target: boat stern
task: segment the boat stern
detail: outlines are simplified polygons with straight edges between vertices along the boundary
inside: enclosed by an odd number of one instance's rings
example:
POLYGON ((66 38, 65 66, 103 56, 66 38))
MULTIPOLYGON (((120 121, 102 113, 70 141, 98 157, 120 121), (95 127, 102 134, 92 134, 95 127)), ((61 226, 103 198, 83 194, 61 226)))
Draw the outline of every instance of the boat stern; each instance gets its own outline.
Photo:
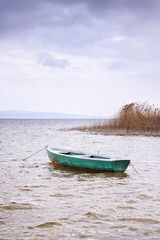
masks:
POLYGON ((118 161, 113 161, 112 163, 112 167, 114 172, 124 172, 126 170, 130 163, 130 160, 116 160, 118 161))

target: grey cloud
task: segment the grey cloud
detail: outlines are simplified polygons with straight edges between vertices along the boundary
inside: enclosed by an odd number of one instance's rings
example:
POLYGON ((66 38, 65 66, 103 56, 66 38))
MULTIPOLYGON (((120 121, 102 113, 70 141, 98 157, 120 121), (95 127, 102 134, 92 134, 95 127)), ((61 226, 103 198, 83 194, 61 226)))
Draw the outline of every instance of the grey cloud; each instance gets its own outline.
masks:
MULTIPOLYGON (((76 0, 78 1, 70 0, 20 0, 16 0, 12 1, 8 0, 0 0, 0 33, 1 37, 8 33, 16 31, 23 31, 24 29, 37 27, 38 26, 54 26, 58 24, 61 25, 71 25, 77 22, 86 23, 87 19, 91 16, 97 18, 105 18, 109 11, 112 14, 124 16, 126 11, 132 12, 142 18, 142 16, 155 16, 160 7, 157 0, 103 0, 99 1, 95 0, 76 0)), ((114 17, 112 20, 114 21, 114 17)))
POLYGON ((42 50, 46 51, 48 47, 57 51, 78 54, 96 55, 118 58, 130 58, 131 54, 136 60, 139 56, 142 58, 149 58, 152 54, 154 58, 157 51, 158 60, 159 58, 159 51, 156 50, 159 43, 156 39, 160 31, 160 1, 158 0, 74 0, 0 0, 0 41, 8 37, 7 41, 12 41, 13 38, 19 42, 29 42, 32 48, 40 46, 42 50), (125 41, 110 41, 110 39, 119 38, 119 36, 130 37, 125 41), (140 46, 140 45, 144 40, 145 46, 140 46), (153 52, 154 46, 156 46, 155 50, 153 52))
POLYGON ((63 68, 65 68, 70 65, 68 60, 66 59, 59 59, 55 58, 50 54, 46 52, 42 52, 44 53, 40 53, 37 58, 37 62, 43 66, 48 67, 63 68))
POLYGON ((125 60, 116 60, 112 62, 109 66, 110 70, 117 71, 123 71, 130 68, 130 64, 129 61, 125 60))
POLYGON ((39 0, 16 0, 12 1, 8 0, 0 0, 0 32, 5 31, 3 32, 18 30, 22 30, 25 28, 34 28, 34 27, 52 23, 53 25, 55 24, 62 23, 62 19, 63 20, 63 24, 66 24, 66 18, 69 17, 68 10, 66 9, 71 1, 67 1, 69 2, 65 6, 63 1, 39 0))
POLYGON ((93 9, 97 10, 97 12, 100 8, 102 10, 109 9, 113 9, 117 8, 122 9, 126 8, 129 9, 150 9, 155 5, 157 4, 158 0, 104 0, 100 1, 94 0, 89 0, 84 2, 88 2, 89 6, 93 9))

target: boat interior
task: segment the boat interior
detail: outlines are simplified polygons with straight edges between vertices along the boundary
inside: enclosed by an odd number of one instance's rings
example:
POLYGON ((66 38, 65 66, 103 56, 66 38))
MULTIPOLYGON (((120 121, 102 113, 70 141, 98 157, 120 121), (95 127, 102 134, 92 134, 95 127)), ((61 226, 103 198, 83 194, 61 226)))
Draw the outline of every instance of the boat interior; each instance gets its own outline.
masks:
POLYGON ((99 155, 88 153, 78 152, 70 151, 64 150, 66 149, 51 148, 51 150, 55 151, 59 154, 62 154, 74 157, 74 156, 76 157, 80 156, 79 157, 84 158, 88 158, 95 159, 93 158, 98 159, 105 159, 103 160, 107 159, 111 159, 111 157, 99 155))
POLYGON ((110 159, 110 157, 106 157, 102 156, 98 155, 100 156, 96 155, 94 155, 90 154, 92 155, 83 153, 72 152, 68 152, 70 151, 64 152, 65 151, 59 153, 62 154, 63 154, 71 156, 78 156, 88 158, 94 158, 98 159, 96 158, 101 159, 110 159))

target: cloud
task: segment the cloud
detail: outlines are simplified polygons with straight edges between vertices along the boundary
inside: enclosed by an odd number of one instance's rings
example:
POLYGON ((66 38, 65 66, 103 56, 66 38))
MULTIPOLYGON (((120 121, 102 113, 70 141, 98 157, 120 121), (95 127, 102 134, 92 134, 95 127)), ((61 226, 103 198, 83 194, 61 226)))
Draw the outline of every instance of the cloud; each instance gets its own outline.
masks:
POLYGON ((61 53, 103 57, 120 58, 135 58, 143 60, 152 59, 156 57, 159 61, 159 54, 160 12, 160 0, 103 0, 99 1, 95 0, 35 0, 16 0, 12 1, 8 0, 0 0, 0 44, 7 41, 18 46, 24 46, 24 48, 38 48, 42 51, 47 51, 52 50, 61 53))
POLYGON ((12 1, 8 0, 0 0, 0 40, 7 39, 8 40, 12 39, 23 42, 28 42, 32 44, 44 46, 44 45, 58 48, 63 50, 72 51, 80 51, 85 52, 87 48, 106 39, 111 39, 115 43, 122 43, 128 36, 140 36, 145 34, 149 31, 153 33, 159 28, 160 12, 160 2, 157 0, 104 0, 99 1, 95 0, 33 0, 16 0, 12 1), (145 25, 150 26, 148 29, 145 25))
POLYGON ((113 25, 118 16, 121 16, 121 21, 125 21, 127 17, 138 19, 142 21, 144 19, 159 17, 159 9, 160 5, 158 0, 103 0, 99 1, 95 0, 76 0, 78 1, 70 0, 26 0, 16 0, 12 1, 8 0, 0 0, 0 36, 4 37, 9 34, 30 29, 36 28, 41 26, 45 27, 70 26, 78 23, 86 25, 87 21, 92 22, 93 19, 100 19, 106 21, 108 20, 108 16, 114 16, 112 19, 113 25))
POLYGON ((26 0, 28 1, 20 0, 16 0, 12 1, 8 0, 0 0, 0 34, 1 38, 8 36, 9 34, 13 34, 40 27, 49 28, 60 26, 72 25, 79 21, 84 21, 84 16, 82 19, 82 13, 78 11, 74 5, 70 0, 65 5, 65 1, 37 0, 26 0))
POLYGON ((125 42, 126 39, 127 41, 127 37, 125 36, 115 36, 113 37, 109 40, 115 43, 118 43, 125 42))
POLYGON ((99 110, 101 105, 101 114, 103 115, 109 108, 112 113, 114 107, 122 102, 135 101, 137 98, 146 100, 146 97, 150 98, 152 102, 159 103, 159 95, 160 75, 159 71, 160 53, 160 0, 154 0, 40 0, 0 0, 0 65, 1 93, 0 98, 1 108, 15 108, 32 109, 33 106, 38 109, 58 110, 66 111, 67 107, 69 113, 73 107, 73 112, 86 111, 86 113, 91 109, 94 116, 99 110), (143 92, 143 86, 148 88, 143 92), (44 92, 45 100, 41 98, 44 92), (52 94, 53 88, 56 95, 52 94), (108 105, 103 106, 102 102, 108 105), (67 72, 62 70, 67 68, 67 72), (73 98, 78 100, 73 102, 73 98), (53 107, 53 102, 57 103, 53 107), (83 92, 83 100, 81 92, 83 92))
POLYGON ((55 58, 50 54, 46 52, 45 52, 38 54, 37 61, 40 65, 47 67, 63 68, 65 68, 70 65, 69 61, 66 59, 59 59, 55 58))
POLYGON ((126 60, 120 59, 121 60, 116 60, 112 61, 110 65, 109 64, 109 69, 113 71, 126 71, 126 68, 128 71, 131 67, 131 63, 130 62, 126 60))

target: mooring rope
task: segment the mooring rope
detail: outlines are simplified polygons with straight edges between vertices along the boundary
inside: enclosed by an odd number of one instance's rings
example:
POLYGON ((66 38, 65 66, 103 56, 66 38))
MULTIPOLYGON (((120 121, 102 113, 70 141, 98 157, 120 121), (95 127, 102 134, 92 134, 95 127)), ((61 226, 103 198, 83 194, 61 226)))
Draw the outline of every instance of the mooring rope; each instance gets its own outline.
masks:
POLYGON ((130 161, 130 164, 134 170, 138 173, 139 173, 137 169, 136 171, 136 169, 130 161))
POLYGON ((42 151, 48 147, 49 146, 46 146, 41 149, 37 151, 33 154, 28 156, 29 157, 24 158, 23 161, 27 160, 28 159, 42 151))

